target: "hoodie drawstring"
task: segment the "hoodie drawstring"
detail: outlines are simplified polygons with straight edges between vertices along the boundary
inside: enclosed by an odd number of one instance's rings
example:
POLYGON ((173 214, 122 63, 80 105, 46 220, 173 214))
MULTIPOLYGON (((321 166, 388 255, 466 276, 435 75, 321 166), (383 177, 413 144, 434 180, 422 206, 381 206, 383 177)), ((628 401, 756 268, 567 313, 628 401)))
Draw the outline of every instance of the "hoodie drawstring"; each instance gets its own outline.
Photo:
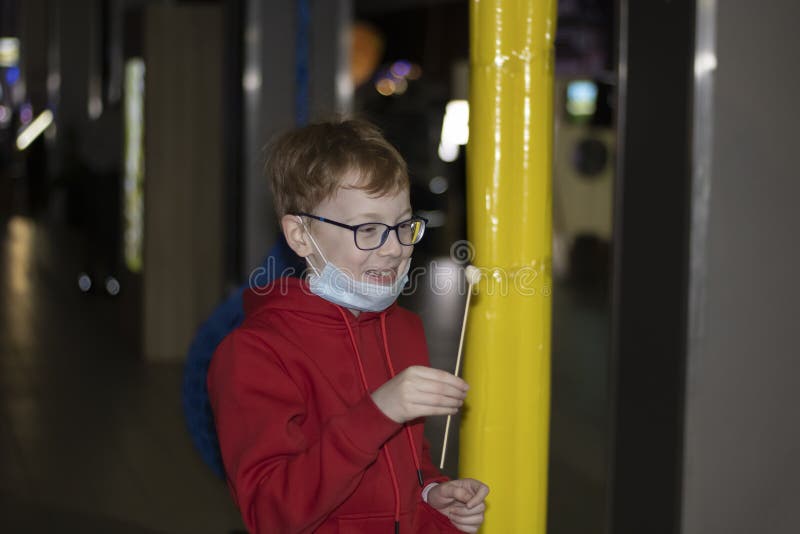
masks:
MULTIPOLYGON (((404 424, 404 428, 412 455, 417 474, 417 476, 420 487, 424 487, 424 479, 419 458, 416 451, 411 430, 407 424, 404 424)), ((391 377, 394 378, 395 374, 388 345, 388 338, 386 330, 386 321, 385 312, 380 314, 381 329, 384 348, 386 361, 391 377)))
MULTIPOLYGON (((394 528, 395 534, 399 534, 400 516, 400 491, 395 469, 391 456, 388 450, 388 444, 384 444, 382 447, 390 474, 394 495, 395 505, 394 528)), ((345 311, 341 307, 336 305, 345 323, 355 353, 361 380, 365 393, 369 394, 369 386, 356 340, 355 336, 345 311)), ((416 454, 412 446, 412 452, 416 461, 416 454)), ((382 328, 384 335, 384 344, 385 342, 385 327, 382 328)))

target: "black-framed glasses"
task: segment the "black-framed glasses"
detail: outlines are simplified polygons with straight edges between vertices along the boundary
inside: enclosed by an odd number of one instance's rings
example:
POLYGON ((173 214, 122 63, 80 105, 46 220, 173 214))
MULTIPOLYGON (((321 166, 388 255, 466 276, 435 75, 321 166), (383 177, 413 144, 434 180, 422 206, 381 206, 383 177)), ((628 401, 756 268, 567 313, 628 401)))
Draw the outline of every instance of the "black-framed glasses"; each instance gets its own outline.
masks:
POLYGON ((428 220, 422 217, 415 216, 391 226, 383 223, 371 222, 354 225, 350 225, 322 217, 307 213, 300 212, 293 215, 304 216, 353 231, 354 241, 357 248, 367 251, 377 249, 384 245, 391 231, 395 231, 399 242, 406 246, 411 246, 422 240, 428 220))

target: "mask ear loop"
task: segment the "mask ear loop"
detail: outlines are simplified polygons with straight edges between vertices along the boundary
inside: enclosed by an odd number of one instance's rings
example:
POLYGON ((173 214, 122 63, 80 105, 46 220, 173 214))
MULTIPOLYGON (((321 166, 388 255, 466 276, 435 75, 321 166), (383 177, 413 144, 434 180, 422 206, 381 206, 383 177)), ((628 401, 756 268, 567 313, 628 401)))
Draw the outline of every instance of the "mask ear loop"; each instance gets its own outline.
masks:
MULTIPOLYGON (((316 250, 322 258, 326 265, 328 262, 314 238, 312 234, 309 231, 305 223, 305 222, 301 216, 297 216, 300 223, 311 240, 316 250)), ((316 268, 308 256, 306 260, 308 264, 312 269, 317 277, 321 276, 320 271, 316 268)))

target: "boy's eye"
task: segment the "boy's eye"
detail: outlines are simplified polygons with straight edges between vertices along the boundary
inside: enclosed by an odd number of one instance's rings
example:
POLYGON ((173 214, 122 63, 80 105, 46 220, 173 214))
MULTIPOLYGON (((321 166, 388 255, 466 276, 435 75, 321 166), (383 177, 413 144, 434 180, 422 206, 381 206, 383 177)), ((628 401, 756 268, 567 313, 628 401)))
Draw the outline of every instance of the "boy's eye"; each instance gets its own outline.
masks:
POLYGON ((375 225, 366 225, 358 228, 358 231, 360 234, 367 235, 375 233, 378 231, 378 227, 375 225))

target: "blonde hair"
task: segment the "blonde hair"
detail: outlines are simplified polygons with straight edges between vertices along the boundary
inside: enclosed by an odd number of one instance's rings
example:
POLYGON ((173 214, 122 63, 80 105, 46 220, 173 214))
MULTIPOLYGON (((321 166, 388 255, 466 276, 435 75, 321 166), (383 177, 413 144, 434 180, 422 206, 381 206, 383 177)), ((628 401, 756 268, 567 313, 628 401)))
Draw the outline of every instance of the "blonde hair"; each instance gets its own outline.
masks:
POLYGON ((351 173, 355 174, 359 188, 371 195, 392 194, 410 186, 407 166, 401 155, 383 136, 377 127, 359 118, 316 123, 290 131, 282 135, 270 144, 265 169, 265 173, 271 187, 276 215, 279 219, 287 214, 313 211, 321 202, 335 193, 345 176, 351 173))

